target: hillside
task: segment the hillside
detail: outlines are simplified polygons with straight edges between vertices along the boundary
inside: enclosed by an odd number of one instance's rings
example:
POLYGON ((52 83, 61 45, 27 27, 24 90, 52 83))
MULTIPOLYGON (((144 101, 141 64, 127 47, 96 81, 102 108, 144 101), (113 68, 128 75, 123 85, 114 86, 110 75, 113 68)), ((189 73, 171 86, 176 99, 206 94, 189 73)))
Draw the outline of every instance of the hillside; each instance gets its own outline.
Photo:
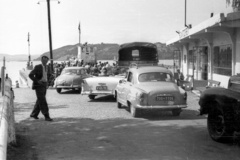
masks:
MULTIPOLYGON (((8 61, 28 61, 28 55, 21 54, 19 55, 14 55, 4 54, 0 54, 0 60, 4 60, 3 59, 5 56, 5 60, 8 61)), ((37 58, 41 55, 31 55, 31 58, 32 60, 37 58)))
MULTIPOLYGON (((120 45, 119 44, 107 43, 104 43, 100 44, 87 44, 97 48, 96 57, 97 55, 97 60, 113 60, 115 56, 116 58, 118 55, 118 50, 120 45)), ((64 46, 60 48, 53 50, 53 59, 56 61, 63 61, 67 60, 72 57, 77 57, 78 48, 78 44, 74 44, 76 45, 70 45, 64 46)), ((158 49, 159 59, 173 59, 173 51, 174 49, 170 47, 167 47, 166 44, 165 44, 158 42, 159 43, 154 43, 156 44, 158 49)), ((45 55, 49 56, 49 52, 46 52, 41 55, 45 55)), ((34 60, 40 60, 40 57, 38 57, 38 58, 34 60)))

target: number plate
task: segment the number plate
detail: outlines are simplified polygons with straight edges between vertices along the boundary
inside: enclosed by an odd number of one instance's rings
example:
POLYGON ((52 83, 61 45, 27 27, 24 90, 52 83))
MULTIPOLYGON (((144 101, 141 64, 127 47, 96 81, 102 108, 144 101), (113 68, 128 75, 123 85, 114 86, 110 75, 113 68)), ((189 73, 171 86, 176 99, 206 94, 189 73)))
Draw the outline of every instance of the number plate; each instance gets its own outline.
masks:
POLYGON ((107 86, 96 86, 96 90, 107 90, 107 86))
POLYGON ((157 96, 156 99, 156 101, 174 101, 174 97, 172 96, 157 96))

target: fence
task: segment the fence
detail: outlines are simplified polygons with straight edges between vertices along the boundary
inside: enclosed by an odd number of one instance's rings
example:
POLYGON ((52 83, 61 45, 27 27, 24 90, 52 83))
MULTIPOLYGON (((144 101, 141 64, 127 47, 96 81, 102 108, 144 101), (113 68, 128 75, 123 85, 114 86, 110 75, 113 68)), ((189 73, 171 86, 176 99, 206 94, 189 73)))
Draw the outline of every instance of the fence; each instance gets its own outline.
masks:
POLYGON ((14 104, 13 100, 14 98, 14 94, 12 88, 12 84, 11 79, 6 76, 5 78, 5 57, 4 60, 3 66, 1 70, 1 87, 2 95, 0 98, 0 159, 2 160, 6 160, 7 156, 7 145, 11 143, 11 144, 15 144, 16 143, 15 130, 14 123, 15 125, 14 112, 14 104))

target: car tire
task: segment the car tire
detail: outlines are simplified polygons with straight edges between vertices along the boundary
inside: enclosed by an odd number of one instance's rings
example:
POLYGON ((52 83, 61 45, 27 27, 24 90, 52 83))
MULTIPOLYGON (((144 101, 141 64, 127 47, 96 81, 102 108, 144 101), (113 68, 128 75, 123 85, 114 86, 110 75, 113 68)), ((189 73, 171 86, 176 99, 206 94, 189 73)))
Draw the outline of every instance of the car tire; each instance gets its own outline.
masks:
POLYGON ((79 88, 78 89, 78 93, 81 94, 81 90, 83 89, 79 88))
MULTIPOLYGON (((217 142, 226 142, 232 139, 233 133, 234 132, 230 125, 228 125, 226 124, 226 120, 223 114, 223 112, 220 108, 219 110, 219 106, 214 106, 218 108, 218 109, 215 109, 209 112, 207 120, 207 126, 209 134, 212 139, 217 142)), ((219 104, 214 104, 217 105, 219 104)))
POLYGON ((63 88, 57 88, 56 91, 60 94, 62 89, 63 88))
POLYGON ((138 117, 139 115, 139 110, 136 108, 131 104, 130 103, 129 109, 130 107, 130 112, 133 118, 134 117, 138 117))
POLYGON ((176 109, 172 110, 173 117, 174 116, 179 116, 182 110, 180 109, 176 109))
POLYGON ((94 100, 95 99, 95 95, 90 95, 88 96, 90 100, 94 100))

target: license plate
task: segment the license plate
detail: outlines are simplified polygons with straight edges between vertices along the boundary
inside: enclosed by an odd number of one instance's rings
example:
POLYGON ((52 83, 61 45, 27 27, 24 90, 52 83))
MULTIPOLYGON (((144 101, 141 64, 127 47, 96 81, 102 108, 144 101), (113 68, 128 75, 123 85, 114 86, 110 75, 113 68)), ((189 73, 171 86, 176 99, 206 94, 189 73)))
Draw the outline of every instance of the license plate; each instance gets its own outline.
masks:
POLYGON ((156 99, 156 101, 174 101, 174 97, 172 96, 157 96, 156 99))
POLYGON ((107 90, 107 86, 96 86, 96 90, 107 90))

